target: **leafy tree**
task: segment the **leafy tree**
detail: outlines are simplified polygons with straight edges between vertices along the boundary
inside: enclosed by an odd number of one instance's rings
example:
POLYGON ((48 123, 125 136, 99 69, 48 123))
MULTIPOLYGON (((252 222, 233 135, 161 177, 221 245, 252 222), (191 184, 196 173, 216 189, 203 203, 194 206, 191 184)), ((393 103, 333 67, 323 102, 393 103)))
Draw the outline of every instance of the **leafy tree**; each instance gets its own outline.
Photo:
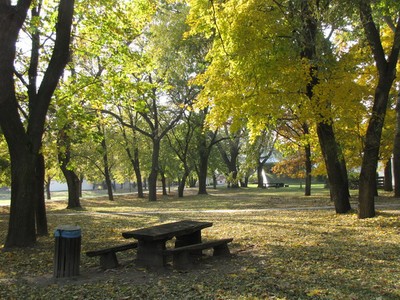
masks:
POLYGON ((377 74, 377 80, 371 116, 369 120, 365 141, 363 160, 361 168, 359 192, 359 217, 364 218, 375 217, 375 212, 374 198, 376 193, 376 173, 383 125, 388 104, 389 95, 393 82, 396 77, 396 70, 400 49, 400 17, 399 13, 400 9, 399 3, 388 1, 379 1, 373 6, 371 1, 365 0, 358 3, 360 18, 365 33, 365 37, 368 42, 376 64, 377 74), (388 47, 385 46, 381 36, 380 28, 384 28, 386 25, 377 23, 379 18, 374 17, 374 13, 380 12, 383 8, 384 17, 383 20, 392 28, 393 32, 392 38, 389 41, 388 47), (396 20, 393 21, 393 15, 396 20))
MULTIPOLYGON (((14 60, 16 56, 16 43, 31 4, 31 0, 20 0, 13 4, 7 0, 2 0, 0 14, 0 124, 9 149, 11 161, 11 203, 9 225, 5 247, 20 247, 32 245, 36 241, 35 222, 35 214, 43 203, 38 202, 43 200, 44 170, 42 157, 40 153, 44 128, 48 107, 53 93, 69 57, 69 44, 74 2, 73 0, 61 0, 58 9, 56 36, 51 57, 43 76, 40 86, 36 87, 31 86, 28 91, 29 99, 25 107, 16 96, 14 77, 14 60), (37 197, 32 200, 32 195, 37 197)), ((41 18, 32 18, 32 21, 38 22, 39 30, 41 18)), ((45 232, 45 224, 41 224, 40 233, 45 232)), ((35 57, 31 62, 31 66, 35 66, 35 57)), ((35 12, 38 7, 32 6, 35 12)))
POLYGON ((339 100, 346 90, 348 95, 354 95, 354 82, 341 80, 343 74, 339 73, 338 62, 341 57, 335 57, 328 37, 324 36, 324 29, 329 27, 327 21, 337 22, 339 14, 327 2, 315 1, 265 1, 261 4, 256 1, 249 1, 245 3, 194 0, 190 1, 192 9, 190 22, 193 32, 202 32, 207 36, 215 36, 212 50, 208 54, 211 63, 204 75, 198 77, 198 82, 204 84, 204 89, 199 98, 199 106, 212 106, 211 115, 208 119, 210 126, 221 126, 228 118, 233 120, 232 126, 238 128, 245 123, 252 133, 256 134, 266 127, 275 126, 280 119, 284 119, 286 112, 291 109, 303 124, 316 124, 320 143, 328 174, 332 181, 330 185, 337 212, 345 212, 350 209, 346 170, 343 155, 334 131, 333 122, 337 117, 334 108, 345 100, 339 100), (340 90, 335 88, 344 85, 340 90))

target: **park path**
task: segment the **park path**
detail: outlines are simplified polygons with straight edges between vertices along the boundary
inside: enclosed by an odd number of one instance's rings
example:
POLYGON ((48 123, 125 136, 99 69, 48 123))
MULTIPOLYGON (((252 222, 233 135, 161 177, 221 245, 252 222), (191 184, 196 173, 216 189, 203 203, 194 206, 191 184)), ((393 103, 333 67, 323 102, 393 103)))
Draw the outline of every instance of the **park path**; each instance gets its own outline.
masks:
MULTIPOLYGON (((314 207, 298 207, 276 208, 250 209, 226 209, 204 210, 181 210, 143 211, 121 212, 103 211, 105 212, 95 211, 91 212, 85 211, 75 211, 66 213, 48 212, 47 215, 61 215, 65 216, 84 215, 118 215, 122 216, 145 215, 175 214, 192 213, 204 213, 217 214, 224 213, 228 214, 243 213, 262 212, 275 211, 302 211, 325 210, 334 210, 334 206, 316 206, 314 207)), ((393 212, 396 211, 396 213, 400 214, 400 203, 398 204, 381 204, 375 205, 376 209, 385 211, 389 210, 393 212)), ((7 215, 0 215, 1 218, 7 215)))

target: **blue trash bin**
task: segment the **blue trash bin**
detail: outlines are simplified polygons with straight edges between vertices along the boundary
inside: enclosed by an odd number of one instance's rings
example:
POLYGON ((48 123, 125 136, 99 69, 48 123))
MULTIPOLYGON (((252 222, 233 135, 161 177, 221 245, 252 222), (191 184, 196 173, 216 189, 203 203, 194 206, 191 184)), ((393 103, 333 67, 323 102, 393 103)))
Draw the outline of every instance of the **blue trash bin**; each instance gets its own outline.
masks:
POLYGON ((55 240, 54 267, 54 277, 57 278, 79 276, 80 255, 81 249, 81 230, 79 226, 67 225, 59 225, 54 232, 55 240))

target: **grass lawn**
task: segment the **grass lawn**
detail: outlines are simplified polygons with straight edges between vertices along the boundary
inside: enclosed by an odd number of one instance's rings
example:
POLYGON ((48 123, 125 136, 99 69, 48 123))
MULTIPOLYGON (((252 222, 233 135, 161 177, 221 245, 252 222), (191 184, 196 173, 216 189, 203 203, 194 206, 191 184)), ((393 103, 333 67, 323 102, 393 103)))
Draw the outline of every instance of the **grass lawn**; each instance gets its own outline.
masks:
MULTIPOLYGON (((376 199, 378 217, 360 221, 355 212, 343 215, 336 215, 328 196, 329 192, 321 187, 315 187, 311 197, 304 197, 297 186, 278 189, 262 189, 252 188, 233 190, 223 188, 209 191, 209 195, 197 196, 194 190, 187 192, 184 198, 179 199, 174 195, 160 196, 158 202, 149 202, 131 195, 118 195, 113 203, 104 197, 86 198, 81 201, 83 210, 66 210, 66 201, 49 202, 47 207, 50 236, 38 238, 37 246, 31 248, 0 252, 0 299, 361 299, 400 299, 400 200, 387 196, 376 199), (191 270, 183 272, 174 270, 170 265, 161 270, 149 270, 135 266, 135 249, 116 254, 122 265, 117 269, 101 271, 98 258, 88 258, 83 252, 126 242, 120 232, 184 219, 212 221, 215 225, 202 231, 204 239, 234 237, 230 247, 232 254, 231 258, 215 258, 207 256, 191 270), (81 274, 78 278, 56 281, 52 278, 54 245, 53 230, 60 224, 80 225, 82 229, 82 239, 81 274)), ((0 243, 5 241, 7 229, 8 207, 0 207, 0 243)), ((356 197, 352 197, 352 207, 357 208, 356 197)))

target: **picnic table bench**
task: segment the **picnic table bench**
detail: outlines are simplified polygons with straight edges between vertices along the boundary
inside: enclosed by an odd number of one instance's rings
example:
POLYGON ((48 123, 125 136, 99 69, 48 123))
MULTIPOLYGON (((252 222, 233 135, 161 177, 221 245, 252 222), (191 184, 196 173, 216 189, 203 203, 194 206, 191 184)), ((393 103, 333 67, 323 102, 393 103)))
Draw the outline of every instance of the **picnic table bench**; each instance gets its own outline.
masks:
MULTIPOLYGON (((226 253, 226 249, 222 250, 228 241, 223 241, 218 244, 206 243, 202 243, 201 232, 202 229, 213 226, 213 222, 206 222, 186 220, 154 226, 121 233, 124 238, 134 238, 138 240, 137 261, 138 264, 149 267, 161 267, 166 265, 166 257, 174 252, 179 253, 189 251, 188 254, 176 254, 176 256, 183 256, 183 258, 176 258, 177 260, 182 261, 186 260, 185 256, 193 252, 201 253, 202 248, 209 248, 213 247, 217 249, 216 253, 222 252, 226 253), (166 250, 166 241, 176 237, 175 244, 175 248, 170 250, 166 250), (180 249, 179 251, 174 249, 180 249)), ((177 266, 181 265, 178 261, 177 266)))
POLYGON ((119 264, 116 256, 116 252, 119 252, 135 248, 139 245, 136 242, 120 245, 115 246, 98 250, 90 251, 86 252, 86 256, 91 257, 100 256, 100 266, 104 269, 116 268, 119 264))
POLYGON ((193 254, 198 255, 199 253, 193 251, 203 250, 209 248, 213 248, 213 256, 218 256, 229 255, 230 253, 229 249, 227 245, 228 243, 232 242, 233 238, 228 238, 226 239, 214 240, 195 244, 179 247, 172 249, 165 250, 162 252, 166 255, 173 254, 173 264, 174 268, 181 269, 186 269, 192 265, 192 261, 191 257, 193 254))
POLYGON ((278 188, 287 186, 283 183, 279 182, 277 183, 267 183, 266 182, 265 187, 269 188, 267 187, 273 187, 278 188))

